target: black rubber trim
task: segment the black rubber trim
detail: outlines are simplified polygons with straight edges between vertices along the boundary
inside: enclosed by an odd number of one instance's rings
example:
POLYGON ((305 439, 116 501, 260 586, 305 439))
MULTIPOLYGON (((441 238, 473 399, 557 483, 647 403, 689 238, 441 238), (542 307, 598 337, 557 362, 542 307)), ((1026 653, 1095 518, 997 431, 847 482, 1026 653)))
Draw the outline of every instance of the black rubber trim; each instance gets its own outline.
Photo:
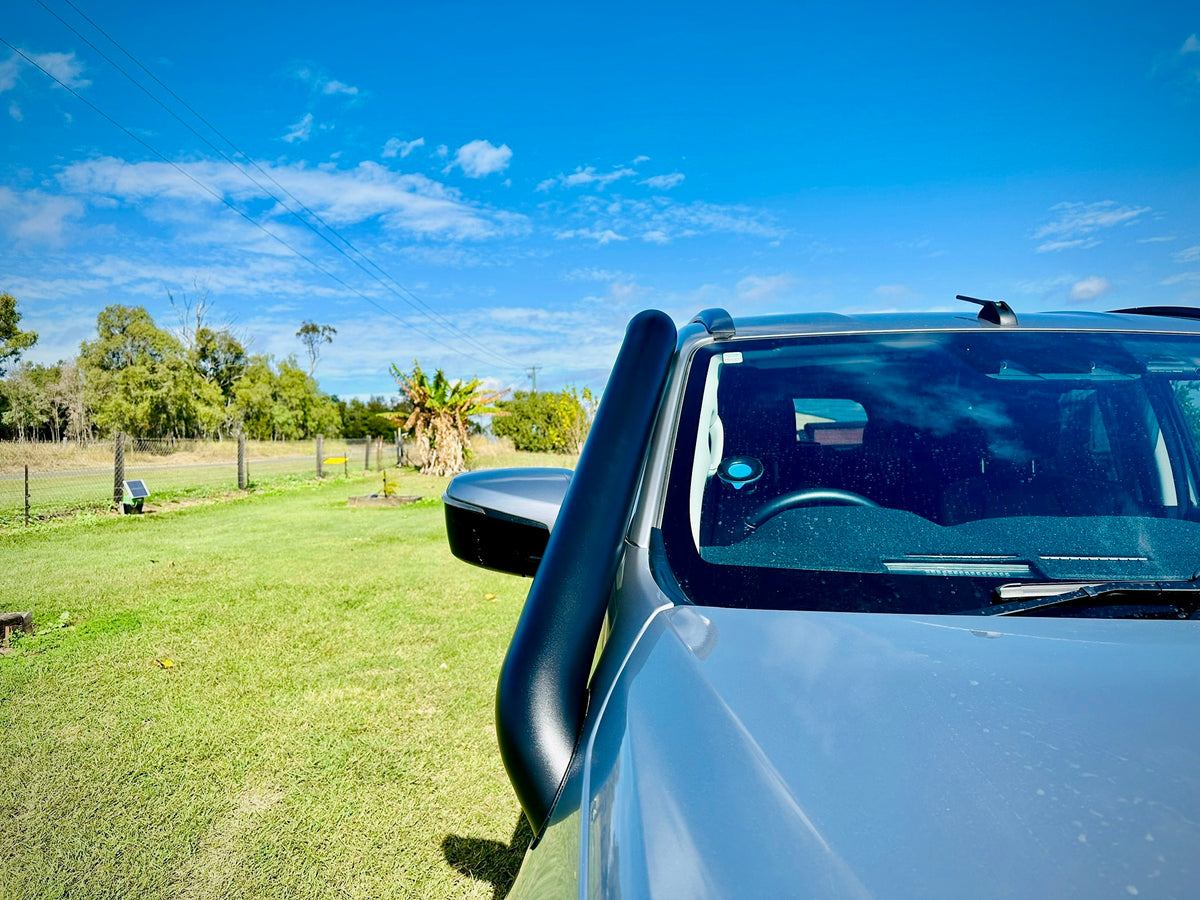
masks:
POLYGON ((593 656, 620 559, 645 456, 678 336, 672 320, 664 313, 652 310, 639 313, 630 323, 603 398, 521 614, 500 674, 496 704, 497 728, 502 758, 521 805, 536 835, 541 833, 571 762, 586 710, 587 684, 593 656))
POLYGON ((1200 320, 1200 308, 1171 306, 1149 306, 1112 310, 1113 313, 1182 318, 1196 320, 1200 320))

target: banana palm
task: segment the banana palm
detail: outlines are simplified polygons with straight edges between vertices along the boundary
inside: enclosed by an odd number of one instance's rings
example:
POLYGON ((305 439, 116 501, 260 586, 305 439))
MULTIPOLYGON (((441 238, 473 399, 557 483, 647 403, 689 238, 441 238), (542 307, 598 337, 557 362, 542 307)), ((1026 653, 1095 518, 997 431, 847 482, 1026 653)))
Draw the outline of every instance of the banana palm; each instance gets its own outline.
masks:
POLYGON ((483 390, 480 379, 450 381, 440 369, 430 379, 415 360, 413 371, 407 374, 392 364, 392 375, 411 404, 412 412, 391 414, 388 418, 401 429, 412 434, 419 441, 427 441, 431 451, 421 472, 428 475, 452 475, 464 471, 469 450, 469 420, 471 416, 501 413, 494 404, 508 392, 483 390))

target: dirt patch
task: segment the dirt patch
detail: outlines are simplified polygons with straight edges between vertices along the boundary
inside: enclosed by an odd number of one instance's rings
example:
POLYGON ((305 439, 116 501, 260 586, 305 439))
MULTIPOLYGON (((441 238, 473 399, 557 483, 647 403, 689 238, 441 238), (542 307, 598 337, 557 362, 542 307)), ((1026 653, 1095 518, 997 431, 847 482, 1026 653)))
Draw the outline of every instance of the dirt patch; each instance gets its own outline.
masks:
POLYGON ((350 497, 347 501, 348 506, 355 507, 396 507, 405 506, 420 501, 424 497, 417 495, 396 495, 386 496, 373 494, 364 496, 350 497))
POLYGON ((177 881, 182 888, 179 894, 183 898, 224 896, 236 868, 244 864, 248 838, 260 826, 259 818, 283 799, 283 791, 271 784, 246 785, 238 798, 235 808, 222 819, 216 822, 202 841, 198 850, 177 873, 177 881))

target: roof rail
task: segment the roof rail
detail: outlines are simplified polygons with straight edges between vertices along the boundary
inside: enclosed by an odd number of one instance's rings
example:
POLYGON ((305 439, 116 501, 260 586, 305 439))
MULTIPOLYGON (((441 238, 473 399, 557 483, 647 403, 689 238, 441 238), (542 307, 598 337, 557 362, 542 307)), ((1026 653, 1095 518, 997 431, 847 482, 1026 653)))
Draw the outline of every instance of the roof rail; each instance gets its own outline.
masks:
POLYGON ((1174 317, 1200 320, 1200 308, 1171 306, 1150 306, 1119 309, 1109 311, 1114 313, 1174 317))
POLYGON ((1007 302, 1000 300, 992 300, 980 299, 960 294, 956 295, 956 299, 977 304, 981 306, 977 319, 1001 326, 1016 326, 1018 322, 1017 316, 1007 302))
POLYGON ((702 324, 711 336, 718 340, 728 339, 735 336, 735 325, 731 316, 724 308, 710 308, 702 310, 690 322, 702 324))

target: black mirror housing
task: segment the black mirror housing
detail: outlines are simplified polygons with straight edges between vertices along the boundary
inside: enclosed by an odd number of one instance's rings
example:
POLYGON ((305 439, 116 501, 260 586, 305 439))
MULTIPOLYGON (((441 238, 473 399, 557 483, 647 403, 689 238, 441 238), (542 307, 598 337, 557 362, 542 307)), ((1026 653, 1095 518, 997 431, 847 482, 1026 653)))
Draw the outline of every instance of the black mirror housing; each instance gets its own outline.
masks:
POLYGON ((513 468, 468 472, 454 478, 443 496, 448 540, 452 553, 463 561, 502 572, 530 577, 536 574, 563 498, 571 482, 572 470, 552 468, 513 468))

